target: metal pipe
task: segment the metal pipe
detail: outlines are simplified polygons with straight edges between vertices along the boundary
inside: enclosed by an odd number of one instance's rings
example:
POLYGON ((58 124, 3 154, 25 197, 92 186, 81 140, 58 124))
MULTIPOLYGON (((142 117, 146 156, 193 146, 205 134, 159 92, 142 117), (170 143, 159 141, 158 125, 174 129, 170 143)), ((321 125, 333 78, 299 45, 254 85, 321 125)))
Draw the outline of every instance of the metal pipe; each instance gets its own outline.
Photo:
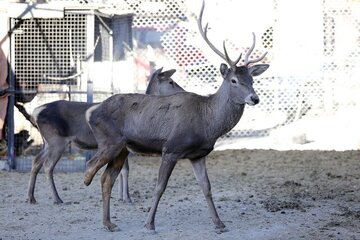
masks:
MULTIPOLYGON (((8 105, 6 119, 7 117, 7 139, 8 149, 7 154, 8 158, 8 162, 10 169, 15 169, 16 165, 15 158, 14 137, 14 115, 15 95, 11 93, 8 97, 9 100, 8 105)), ((10 36, 9 34, 10 40, 10 54, 9 52, 10 64, 8 65, 9 83, 9 90, 12 91, 15 89, 15 78, 13 66, 15 61, 14 56, 14 39, 11 34, 10 36)), ((13 18, 10 22, 10 30, 13 24, 14 26, 14 21, 13 18)))

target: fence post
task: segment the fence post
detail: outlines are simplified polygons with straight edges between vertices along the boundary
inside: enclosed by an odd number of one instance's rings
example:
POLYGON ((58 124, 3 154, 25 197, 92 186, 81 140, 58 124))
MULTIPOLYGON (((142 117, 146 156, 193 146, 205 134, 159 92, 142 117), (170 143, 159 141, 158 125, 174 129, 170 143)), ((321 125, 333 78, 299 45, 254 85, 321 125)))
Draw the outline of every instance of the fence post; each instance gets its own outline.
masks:
MULTIPOLYGON (((15 81, 14 68, 13 70, 14 64, 14 53, 13 49, 14 43, 14 38, 11 32, 9 33, 10 41, 10 55, 9 53, 10 64, 8 64, 8 72, 9 86, 9 90, 11 93, 8 98, 9 98, 7 112, 7 130, 8 152, 8 162, 10 169, 15 169, 16 165, 15 159, 14 140, 14 116, 15 94, 15 81)), ((10 22, 10 24, 11 24, 9 29, 12 29, 13 23, 13 18, 10 22)))

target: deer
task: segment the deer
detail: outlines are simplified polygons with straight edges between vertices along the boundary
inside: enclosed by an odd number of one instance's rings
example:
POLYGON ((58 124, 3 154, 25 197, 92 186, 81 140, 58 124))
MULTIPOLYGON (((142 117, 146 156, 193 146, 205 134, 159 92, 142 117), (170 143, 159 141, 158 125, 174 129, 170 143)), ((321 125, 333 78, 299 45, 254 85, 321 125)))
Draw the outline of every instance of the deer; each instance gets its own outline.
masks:
MULTIPOLYGON (((57 191, 53 177, 53 172, 56 165, 67 147, 71 142, 81 149, 90 150, 95 150, 97 147, 97 143, 91 130, 87 124, 85 118, 85 111, 99 103, 71 102, 63 100, 48 103, 38 107, 33 111, 32 118, 36 124, 44 142, 43 147, 38 155, 33 159, 31 172, 28 187, 28 203, 36 204, 34 193, 37 176, 42 166, 44 165, 44 169, 50 184, 55 205, 63 203, 57 191)), ((171 94, 185 90, 176 83, 171 77, 177 71, 173 69, 165 71, 160 68, 151 75, 147 89, 146 94, 164 95, 171 94)), ((119 177, 119 198, 127 203, 131 202, 128 185, 128 179, 129 167, 127 159, 119 177)))
POLYGON ((219 217, 212 196, 211 187, 206 168, 206 156, 214 149, 214 145, 218 138, 231 130, 240 120, 244 112, 245 104, 252 106, 258 104, 260 100, 253 87, 253 77, 258 76, 268 69, 269 64, 254 64, 265 58, 266 52, 257 59, 248 60, 255 46, 255 34, 253 34, 253 43, 250 49, 246 52, 243 65, 237 66, 241 58, 241 54, 235 61, 231 60, 226 50, 225 41, 223 43, 223 53, 219 50, 208 40, 207 33, 208 25, 203 29, 202 24, 202 17, 205 5, 203 1, 199 17, 197 20, 200 33, 209 47, 226 62, 220 65, 220 70, 223 80, 222 84, 215 93, 205 96, 189 92, 180 92, 172 95, 164 96, 137 94, 117 94, 110 97, 98 105, 90 107, 86 112, 86 119, 98 143, 98 149, 95 155, 88 161, 84 175, 84 182, 86 186, 90 185, 97 172, 106 165, 105 169, 101 176, 101 186, 103 205, 102 222, 104 227, 109 231, 120 231, 119 227, 110 221, 110 197, 115 180, 121 170, 130 151, 145 154, 156 154, 161 156, 159 171, 150 209, 144 227, 151 232, 155 232, 155 217, 159 202, 165 191, 168 181, 177 162, 183 159, 189 159, 198 183, 206 199, 211 218, 215 226, 216 231, 220 233, 227 230, 224 224, 219 217))

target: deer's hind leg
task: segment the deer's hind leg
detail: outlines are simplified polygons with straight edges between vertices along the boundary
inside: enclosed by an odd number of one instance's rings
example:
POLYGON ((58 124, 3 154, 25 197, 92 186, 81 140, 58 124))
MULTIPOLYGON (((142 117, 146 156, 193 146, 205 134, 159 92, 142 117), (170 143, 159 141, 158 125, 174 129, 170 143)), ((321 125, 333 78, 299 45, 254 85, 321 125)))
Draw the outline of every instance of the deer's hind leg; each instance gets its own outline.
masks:
POLYGON ((35 204, 36 202, 36 198, 35 200, 34 193, 37 176, 45 160, 47 148, 47 146, 45 145, 38 155, 33 159, 32 163, 32 167, 30 175, 30 177, 28 185, 28 197, 27 201, 32 204, 35 204))
POLYGON ((103 224, 108 230, 112 232, 115 231, 119 231, 119 229, 116 224, 112 223, 110 220, 110 199, 112 190, 114 183, 122 168, 125 161, 126 161, 129 151, 125 148, 123 148, 119 155, 113 160, 109 162, 106 169, 102 175, 101 180, 102 191, 103 207, 103 224))
POLYGON ((93 178, 100 168, 107 164, 115 158, 124 147, 125 146, 125 142, 120 143, 119 145, 115 144, 111 145, 105 148, 99 148, 97 152, 92 159, 90 159, 87 165, 86 171, 85 172, 84 183, 87 187, 91 183, 93 178))
POLYGON ((89 125, 93 133, 98 145, 98 149, 95 155, 88 161, 87 166, 85 173, 84 180, 84 185, 88 186, 99 169, 101 168, 120 155, 121 150, 122 151, 126 144, 125 139, 119 131, 118 132, 114 122, 106 116, 99 115, 95 112, 98 107, 96 105, 93 110, 91 107, 86 113, 86 118, 89 125))
POLYGON ((120 140, 113 139, 109 136, 104 139, 107 140, 108 138, 110 142, 102 142, 97 138, 96 138, 98 142, 99 146, 97 151, 93 158, 88 161, 86 170, 85 172, 84 183, 87 187, 91 182, 93 178, 99 169, 101 168, 117 157, 125 146, 125 142, 124 138, 118 139, 120 140))
POLYGON ((60 142, 56 145, 52 146, 49 147, 49 150, 46 158, 44 164, 44 169, 47 176, 49 183, 50 181, 50 186, 52 191, 54 202, 54 204, 59 204, 63 203, 62 199, 60 198, 56 188, 53 175, 54 169, 56 165, 60 159, 67 145, 65 141, 60 142))

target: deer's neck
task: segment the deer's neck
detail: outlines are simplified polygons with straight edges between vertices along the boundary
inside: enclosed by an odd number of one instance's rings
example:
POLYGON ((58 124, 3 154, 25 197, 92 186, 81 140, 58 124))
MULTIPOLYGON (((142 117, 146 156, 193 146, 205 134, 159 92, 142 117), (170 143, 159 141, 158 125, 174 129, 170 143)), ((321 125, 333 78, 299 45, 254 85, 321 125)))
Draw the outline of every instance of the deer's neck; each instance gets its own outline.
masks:
POLYGON ((244 110, 245 104, 238 104, 232 101, 230 94, 229 86, 223 83, 218 91, 214 95, 209 96, 209 100, 207 108, 208 109, 207 114, 208 125, 209 127, 207 132, 209 137, 217 138, 225 134, 231 130, 239 121, 242 115, 244 110))
POLYGON ((157 92, 158 87, 156 82, 152 79, 151 79, 146 90, 145 94, 156 94, 157 92))

